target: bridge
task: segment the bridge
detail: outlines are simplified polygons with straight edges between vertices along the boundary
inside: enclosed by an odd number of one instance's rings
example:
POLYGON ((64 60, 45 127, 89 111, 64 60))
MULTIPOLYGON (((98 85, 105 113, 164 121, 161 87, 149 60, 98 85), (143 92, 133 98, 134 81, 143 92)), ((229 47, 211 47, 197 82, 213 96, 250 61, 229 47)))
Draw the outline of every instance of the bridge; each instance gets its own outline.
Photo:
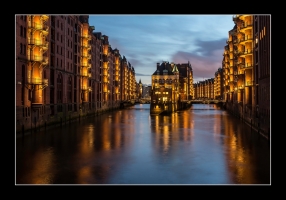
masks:
POLYGON ((225 103, 225 100, 208 99, 198 99, 194 100, 188 100, 193 104, 214 104, 221 103, 225 103))

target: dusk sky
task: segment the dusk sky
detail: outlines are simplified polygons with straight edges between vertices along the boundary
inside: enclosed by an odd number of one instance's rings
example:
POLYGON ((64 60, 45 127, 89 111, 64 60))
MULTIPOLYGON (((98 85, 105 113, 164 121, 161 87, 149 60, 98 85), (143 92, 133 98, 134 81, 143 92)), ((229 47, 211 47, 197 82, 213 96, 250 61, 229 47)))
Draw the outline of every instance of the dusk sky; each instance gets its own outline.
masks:
POLYGON ((128 62, 134 67, 136 80, 138 83, 140 79, 143 84, 151 84, 151 75, 155 72, 157 64, 163 61, 178 63, 186 63, 190 62, 193 72, 194 83, 214 77, 215 72, 222 67, 222 63, 224 48, 228 37, 228 33, 235 25, 232 19, 232 15, 89 15, 89 25, 95 27, 95 32, 100 32, 104 35, 108 36, 110 45, 112 49, 118 49, 122 57, 125 56, 128 62))

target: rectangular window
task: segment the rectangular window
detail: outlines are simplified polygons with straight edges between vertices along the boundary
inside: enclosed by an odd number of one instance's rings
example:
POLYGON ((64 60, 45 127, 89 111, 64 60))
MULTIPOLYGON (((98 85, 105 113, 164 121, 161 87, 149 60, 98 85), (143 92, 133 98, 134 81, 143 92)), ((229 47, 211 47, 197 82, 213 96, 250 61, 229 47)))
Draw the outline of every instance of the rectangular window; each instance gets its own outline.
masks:
POLYGON ((24 28, 23 35, 24 33, 24 38, 26 38, 26 28, 24 28))
POLYGON ((22 43, 20 43, 20 54, 22 54, 23 49, 22 51, 23 46, 22 48, 22 43))
POLYGON ((20 36, 23 36, 23 26, 21 26, 20 29, 20 36))

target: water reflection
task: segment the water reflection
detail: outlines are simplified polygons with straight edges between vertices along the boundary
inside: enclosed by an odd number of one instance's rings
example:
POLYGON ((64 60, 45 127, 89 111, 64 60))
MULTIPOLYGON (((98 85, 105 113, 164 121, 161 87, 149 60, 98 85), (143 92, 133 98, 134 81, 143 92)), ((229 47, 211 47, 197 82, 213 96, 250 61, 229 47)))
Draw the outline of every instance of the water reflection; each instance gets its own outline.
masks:
POLYGON ((23 184, 270 184, 270 149, 267 141, 256 133, 251 132, 250 128, 224 111, 211 104, 194 104, 191 109, 164 116, 149 115, 149 104, 141 104, 124 110, 120 110, 69 124, 63 127, 31 134, 16 140, 16 184, 23 184))

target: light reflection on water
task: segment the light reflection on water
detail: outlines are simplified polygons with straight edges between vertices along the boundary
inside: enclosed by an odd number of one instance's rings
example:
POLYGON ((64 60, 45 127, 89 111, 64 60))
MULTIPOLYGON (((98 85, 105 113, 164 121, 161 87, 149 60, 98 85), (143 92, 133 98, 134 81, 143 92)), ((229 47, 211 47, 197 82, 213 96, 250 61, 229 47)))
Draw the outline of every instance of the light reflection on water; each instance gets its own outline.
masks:
POLYGON ((213 104, 194 104, 190 109, 163 116, 149 115, 149 104, 140 104, 133 107, 108 113, 92 118, 87 118, 80 122, 75 122, 62 127, 30 134, 16 140, 16 184, 270 184, 270 150, 268 142, 256 133, 252 132, 249 127, 230 115, 225 111, 218 108, 213 104))

